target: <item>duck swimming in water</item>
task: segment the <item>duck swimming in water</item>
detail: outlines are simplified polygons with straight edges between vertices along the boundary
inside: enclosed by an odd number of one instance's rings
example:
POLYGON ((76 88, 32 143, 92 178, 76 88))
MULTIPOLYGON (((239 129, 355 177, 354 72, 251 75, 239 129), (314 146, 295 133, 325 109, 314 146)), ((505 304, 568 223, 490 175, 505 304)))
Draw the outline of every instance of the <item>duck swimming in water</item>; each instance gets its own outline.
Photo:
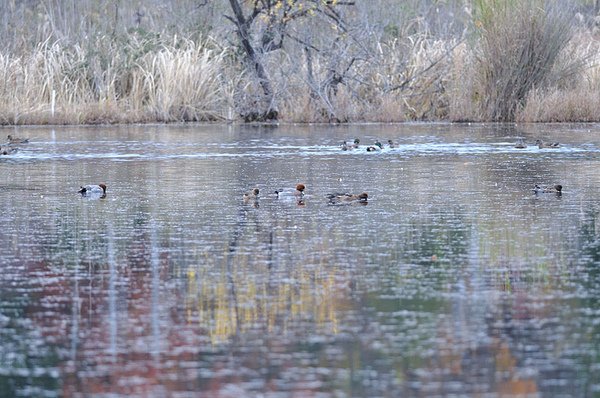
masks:
POLYGON ((525 149, 527 148, 527 144, 524 141, 520 140, 514 146, 514 148, 519 149, 525 149))
POLYGON ((539 139, 535 142, 539 149, 549 148, 552 149, 560 148, 560 143, 556 142, 546 143, 539 139))
POLYGON ((276 190, 275 193, 278 199, 283 199, 281 198, 289 197, 302 198, 304 195, 305 188, 306 188, 304 184, 300 183, 298 183, 295 188, 295 190, 291 192, 283 190, 276 190))
POLYGON ((327 195, 330 204, 340 204, 356 202, 366 204, 368 200, 368 193, 364 192, 360 194, 339 193, 335 193, 327 195))
POLYGON ((0 155, 9 155, 17 151, 17 148, 5 147, 4 148, 0 148, 0 155))
POLYGON ((30 139, 26 138, 25 139, 14 137, 9 134, 7 137, 9 145, 10 144, 19 144, 28 143, 30 139))
POLYGON ((360 140, 357 138, 355 138, 353 142, 343 142, 341 145, 341 149, 344 151, 351 150, 355 149, 359 147, 360 140))
POLYGON ((383 145, 380 141, 376 140, 373 146, 368 146, 366 150, 369 152, 380 151, 383 149, 383 145))
POLYGON ((259 197, 259 188, 254 188, 254 189, 250 191, 243 194, 243 198, 244 202, 247 202, 251 200, 257 200, 259 197))
POLYGON ((106 184, 102 183, 101 184, 95 185, 89 185, 81 186, 78 192, 83 196, 86 197, 98 197, 102 198, 106 197, 106 192, 107 188, 106 184))
POLYGON ((537 184, 535 184, 533 191, 535 194, 544 193, 550 193, 561 194, 562 192, 562 185, 558 184, 548 187, 541 187, 537 184))

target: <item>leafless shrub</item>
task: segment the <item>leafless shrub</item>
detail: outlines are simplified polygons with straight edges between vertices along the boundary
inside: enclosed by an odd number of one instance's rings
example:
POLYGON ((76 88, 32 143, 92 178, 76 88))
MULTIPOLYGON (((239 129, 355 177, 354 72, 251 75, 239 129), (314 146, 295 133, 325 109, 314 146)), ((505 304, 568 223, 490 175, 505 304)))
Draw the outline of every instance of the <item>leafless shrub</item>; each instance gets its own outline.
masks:
POLYGON ((531 91, 527 98, 525 107, 517 115, 517 120, 525 122, 588 122, 600 120, 600 57, 600 44, 588 30, 578 32, 562 52, 557 63, 557 69, 561 71, 566 69, 569 65, 575 65, 576 69, 573 73, 563 74, 564 78, 551 86, 536 88, 531 91))
POLYGON ((554 81, 563 78, 562 73, 569 73, 571 70, 561 71, 554 68, 560 53, 566 46, 572 34, 570 19, 571 14, 554 2, 548 3, 538 0, 513 1, 499 0, 477 0, 479 14, 475 22, 480 32, 478 68, 481 80, 480 97, 484 118, 496 121, 511 121, 523 106, 528 95, 533 88, 550 85, 554 81))

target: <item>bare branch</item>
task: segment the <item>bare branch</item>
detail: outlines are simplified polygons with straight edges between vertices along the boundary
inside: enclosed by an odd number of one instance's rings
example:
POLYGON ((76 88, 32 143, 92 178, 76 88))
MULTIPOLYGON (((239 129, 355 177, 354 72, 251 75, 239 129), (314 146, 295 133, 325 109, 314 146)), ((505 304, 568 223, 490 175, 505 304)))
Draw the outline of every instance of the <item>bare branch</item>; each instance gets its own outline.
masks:
POLYGON ((399 89, 403 89, 407 88, 408 84, 423 75, 434 67, 447 57, 454 49, 464 41, 464 39, 459 41, 455 44, 449 49, 441 56, 437 59, 431 62, 428 66, 412 76, 410 78, 406 79, 401 83, 397 85, 391 87, 385 90, 386 93, 398 90, 399 89))

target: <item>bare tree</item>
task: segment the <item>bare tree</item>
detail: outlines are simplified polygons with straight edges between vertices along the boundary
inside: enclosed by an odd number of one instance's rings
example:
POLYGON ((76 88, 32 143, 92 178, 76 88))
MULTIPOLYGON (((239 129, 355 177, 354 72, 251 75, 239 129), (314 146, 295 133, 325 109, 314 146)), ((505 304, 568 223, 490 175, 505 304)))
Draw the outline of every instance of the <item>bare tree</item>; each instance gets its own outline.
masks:
MULTIPOLYGON (((247 63, 255 74, 264 96, 264 100, 254 102, 263 108, 242 112, 244 119, 248 121, 255 120, 268 120, 277 119, 278 115, 273 86, 265 65, 264 55, 283 48, 285 40, 292 40, 303 45, 309 70, 308 79, 311 87, 314 83, 311 59, 311 52, 320 50, 313 45, 304 41, 292 33, 291 25, 301 20, 324 16, 329 24, 334 24, 342 32, 346 32, 345 22, 337 9, 341 7, 353 6, 355 1, 327 0, 251 0, 247 1, 229 0, 230 7, 233 15, 226 15, 227 19, 234 23, 239 43, 244 52, 247 63)), ((324 90, 313 88, 313 94, 316 98, 319 92, 332 90, 343 81, 343 75, 332 69, 330 75, 325 84, 324 90)))

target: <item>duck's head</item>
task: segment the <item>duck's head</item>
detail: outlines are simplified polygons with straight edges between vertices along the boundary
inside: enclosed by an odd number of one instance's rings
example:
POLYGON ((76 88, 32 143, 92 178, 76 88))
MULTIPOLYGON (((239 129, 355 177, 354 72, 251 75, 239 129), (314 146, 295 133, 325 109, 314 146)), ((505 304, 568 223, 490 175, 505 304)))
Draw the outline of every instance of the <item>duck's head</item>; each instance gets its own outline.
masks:
POLYGON ((252 191, 253 195, 258 196, 259 194, 259 190, 258 188, 254 188, 252 191))
POLYGON ((296 185, 296 190, 303 193, 305 189, 305 185, 301 183, 300 183, 296 185))
POLYGON ((560 193, 562 190, 562 185, 558 184, 553 187, 557 190, 556 191, 560 193))
POLYGON ((8 140, 12 140, 12 135, 9 134, 7 137, 8 140))
POLYGON ((380 148, 381 149, 383 149, 383 146, 381 142, 377 140, 376 140, 374 144, 376 146, 380 148))
POLYGON ((104 194, 106 194, 107 187, 105 183, 100 183, 99 185, 101 189, 102 187, 103 193, 104 194))
POLYGON ((368 199, 368 194, 365 192, 364 192, 360 194, 359 193, 358 197, 360 201, 367 201, 368 199))
POLYGON ((353 142, 354 142, 354 144, 358 145, 360 142, 361 141, 357 138, 355 138, 353 142))
POLYGON ((392 145, 393 143, 394 142, 390 139, 387 140, 389 141, 387 141, 389 145, 392 145))

